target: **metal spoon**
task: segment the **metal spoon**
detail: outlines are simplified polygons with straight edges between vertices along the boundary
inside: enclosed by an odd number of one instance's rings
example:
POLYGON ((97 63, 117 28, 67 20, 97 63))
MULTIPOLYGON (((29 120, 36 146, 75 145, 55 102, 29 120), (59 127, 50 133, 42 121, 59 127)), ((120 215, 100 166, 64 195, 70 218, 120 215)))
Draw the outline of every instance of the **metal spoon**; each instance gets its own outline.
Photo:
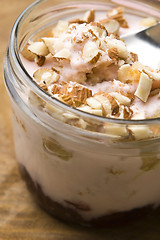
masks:
POLYGON ((138 58, 140 62, 153 68, 156 69, 158 65, 159 62, 160 64, 160 23, 157 23, 157 24, 153 26, 141 31, 136 33, 132 33, 128 35, 127 35, 120 37, 125 40, 126 43, 129 50, 130 51, 131 51, 138 54, 138 58))

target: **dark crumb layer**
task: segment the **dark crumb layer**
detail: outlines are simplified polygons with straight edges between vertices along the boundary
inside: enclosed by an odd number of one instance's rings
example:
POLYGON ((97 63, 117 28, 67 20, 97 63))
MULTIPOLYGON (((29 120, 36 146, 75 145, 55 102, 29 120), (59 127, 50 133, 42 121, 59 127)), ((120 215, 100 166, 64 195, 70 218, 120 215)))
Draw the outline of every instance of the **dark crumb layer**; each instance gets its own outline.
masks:
POLYGON ((68 208, 65 207, 51 199, 43 193, 43 192, 39 184, 34 182, 33 181, 26 169, 23 165, 19 165, 20 171, 22 176, 26 183, 28 188, 34 197, 37 203, 50 214, 62 220, 69 222, 91 227, 108 227, 121 225, 126 224, 132 221, 137 219, 137 220, 146 215, 152 212, 153 212, 153 207, 150 205, 142 208, 138 208, 130 211, 124 212, 115 213, 110 215, 106 215, 89 221, 84 220, 74 209, 68 208))

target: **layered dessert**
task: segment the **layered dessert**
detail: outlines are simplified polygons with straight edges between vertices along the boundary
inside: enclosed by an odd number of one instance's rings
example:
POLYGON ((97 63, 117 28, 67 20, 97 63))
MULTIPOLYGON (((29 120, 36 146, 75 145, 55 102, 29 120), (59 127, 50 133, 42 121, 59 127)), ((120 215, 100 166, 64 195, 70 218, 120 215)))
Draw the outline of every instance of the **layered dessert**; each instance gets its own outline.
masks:
POLYGON ((135 124, 133 121, 151 119, 160 117, 160 69, 154 69, 139 62, 137 54, 129 51, 121 35, 129 31, 139 28, 139 30, 156 24, 158 20, 152 17, 146 18, 138 17, 134 15, 127 18, 122 7, 110 9, 103 15, 97 15, 94 9, 88 10, 82 17, 65 20, 60 20, 46 35, 29 40, 21 52, 21 58, 23 65, 38 87, 51 98, 58 102, 63 103, 59 108, 43 100, 30 90, 27 101, 35 116, 42 118, 46 116, 48 128, 36 121, 30 119, 16 108, 14 117, 15 125, 14 129, 16 138, 17 157, 21 171, 30 189, 42 207, 55 216, 65 220, 93 226, 106 226, 122 220, 127 221, 159 206, 160 202, 160 192, 157 187, 160 179, 160 170, 158 148, 159 128, 152 124, 148 125, 141 121, 141 124, 135 124), (111 120, 127 120, 120 124, 111 120), (22 144, 27 150, 24 154, 22 144), (52 132, 49 127, 53 127, 52 132))

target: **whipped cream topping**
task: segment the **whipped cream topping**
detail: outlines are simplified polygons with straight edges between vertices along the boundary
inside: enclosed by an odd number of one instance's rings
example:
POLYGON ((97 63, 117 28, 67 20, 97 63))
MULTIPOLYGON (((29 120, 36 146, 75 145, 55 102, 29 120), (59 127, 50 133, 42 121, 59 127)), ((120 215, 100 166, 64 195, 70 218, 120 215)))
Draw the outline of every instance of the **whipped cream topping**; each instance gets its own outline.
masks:
MULTIPOLYGON (((21 51, 24 57, 29 59, 31 53, 36 61, 40 67, 36 68, 34 62, 30 63, 23 59, 23 63, 28 71, 35 80, 43 89, 53 96, 64 102, 80 109, 91 113, 114 118, 125 118, 134 119, 138 117, 138 111, 144 111, 143 118, 153 118, 159 116, 159 102, 160 72, 152 69, 138 62, 138 57, 135 53, 129 52, 125 43, 118 35, 120 29, 129 27, 127 22, 123 15, 123 8, 118 8, 109 10, 106 15, 108 17, 94 21, 95 17, 94 10, 88 11, 82 19, 75 19, 68 21, 59 21, 52 33, 53 37, 42 37, 39 42, 29 42, 25 52, 21 51), (108 108, 112 108, 115 106, 110 106, 116 101, 119 107, 119 112, 113 115, 111 111, 92 111, 87 103, 91 101, 87 99, 81 101, 78 98, 79 93, 83 88, 81 85, 83 85, 93 92, 89 97, 94 96, 97 94, 105 96, 110 102, 108 108), (66 87, 71 85, 72 82, 80 85, 78 92, 74 91, 74 96, 65 91, 66 87), (133 114, 122 114, 125 105, 123 99, 127 97, 130 98, 127 111, 133 114), (154 105, 151 112, 147 111, 151 101, 154 105), (47 75, 45 73, 43 68, 46 68, 47 75), (62 85, 66 85, 63 89, 62 85)), ((93 105, 94 98, 92 101, 92 108, 98 110, 93 105)), ((149 23, 156 24, 156 20, 149 23)))

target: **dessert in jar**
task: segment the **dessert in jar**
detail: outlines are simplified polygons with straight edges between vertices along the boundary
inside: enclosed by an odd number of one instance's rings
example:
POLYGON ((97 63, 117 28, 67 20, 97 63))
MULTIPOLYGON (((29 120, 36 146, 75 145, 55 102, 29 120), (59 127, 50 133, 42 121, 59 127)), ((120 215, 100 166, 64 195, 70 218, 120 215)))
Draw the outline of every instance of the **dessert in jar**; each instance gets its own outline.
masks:
POLYGON ((59 218, 64 220, 89 226, 108 226, 122 221, 126 222, 148 211, 155 210, 160 205, 160 192, 158 186, 160 178, 159 126, 160 108, 160 69, 154 69, 139 62, 137 54, 129 51, 121 35, 128 34, 134 30, 140 29, 157 24, 159 14, 157 8, 153 8, 148 18, 149 6, 138 11, 132 8, 138 4, 140 9, 141 4, 135 1, 131 1, 131 6, 119 6, 110 2, 101 2, 97 5, 93 3, 81 4, 77 1, 76 5, 60 3, 54 7, 52 1, 41 2, 35 7, 31 6, 19 17, 13 29, 7 57, 5 64, 5 80, 12 100, 13 118, 13 125, 16 155, 20 170, 30 190, 39 204, 50 213, 59 218))

